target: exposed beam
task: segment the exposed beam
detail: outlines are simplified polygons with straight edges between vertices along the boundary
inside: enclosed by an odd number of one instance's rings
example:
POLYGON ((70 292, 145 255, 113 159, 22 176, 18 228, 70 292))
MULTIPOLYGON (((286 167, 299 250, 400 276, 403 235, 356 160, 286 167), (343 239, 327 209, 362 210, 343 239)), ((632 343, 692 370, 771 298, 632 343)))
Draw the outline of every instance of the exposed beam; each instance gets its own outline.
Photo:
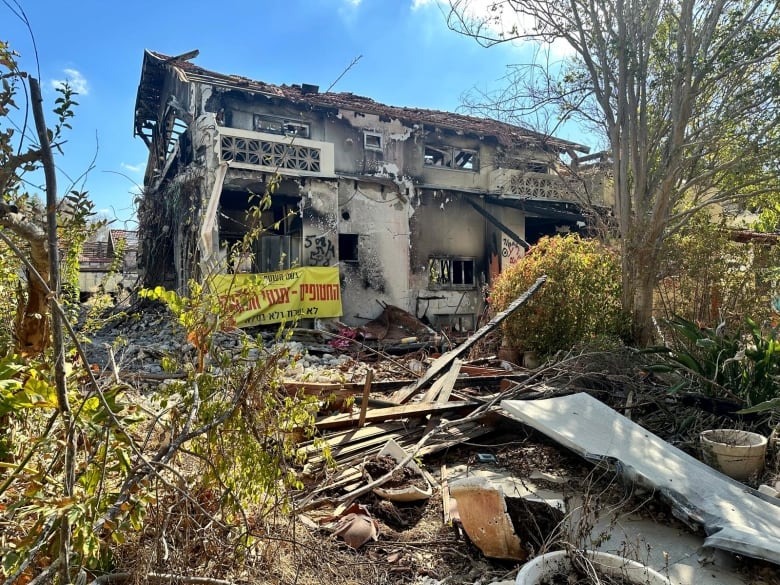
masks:
POLYGON ((473 208, 501 230, 513 240, 521 246, 522 246, 524 250, 529 250, 530 246, 527 242, 507 226, 487 211, 481 207, 470 198, 466 198, 466 200, 473 208))

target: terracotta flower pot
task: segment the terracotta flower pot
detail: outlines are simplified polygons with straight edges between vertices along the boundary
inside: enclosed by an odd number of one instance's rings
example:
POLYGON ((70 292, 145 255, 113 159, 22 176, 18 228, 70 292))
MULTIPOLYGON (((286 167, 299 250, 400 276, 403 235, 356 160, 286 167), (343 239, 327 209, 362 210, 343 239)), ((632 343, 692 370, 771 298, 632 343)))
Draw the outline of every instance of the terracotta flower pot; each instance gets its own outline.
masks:
POLYGON ((741 430, 731 429, 714 429, 705 431, 700 434, 700 441, 703 461, 712 467, 737 480, 744 480, 755 474, 760 473, 764 468, 767 445, 767 438, 759 434, 741 430))

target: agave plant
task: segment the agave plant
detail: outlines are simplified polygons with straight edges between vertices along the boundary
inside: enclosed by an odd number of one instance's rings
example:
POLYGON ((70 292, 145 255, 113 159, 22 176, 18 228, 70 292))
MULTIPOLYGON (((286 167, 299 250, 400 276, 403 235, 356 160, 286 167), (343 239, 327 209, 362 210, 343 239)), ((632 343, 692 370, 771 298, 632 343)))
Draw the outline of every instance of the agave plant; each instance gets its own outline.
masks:
POLYGON ((727 396, 738 400, 748 408, 776 398, 780 395, 780 342, 776 338, 775 327, 766 333, 751 319, 746 319, 746 329, 739 334, 729 336, 723 323, 714 329, 703 327, 680 316, 664 322, 674 334, 674 343, 664 346, 649 348, 649 352, 662 355, 665 360, 650 367, 651 371, 676 374, 681 378, 670 390, 677 391, 687 388, 697 389, 710 396, 727 396))

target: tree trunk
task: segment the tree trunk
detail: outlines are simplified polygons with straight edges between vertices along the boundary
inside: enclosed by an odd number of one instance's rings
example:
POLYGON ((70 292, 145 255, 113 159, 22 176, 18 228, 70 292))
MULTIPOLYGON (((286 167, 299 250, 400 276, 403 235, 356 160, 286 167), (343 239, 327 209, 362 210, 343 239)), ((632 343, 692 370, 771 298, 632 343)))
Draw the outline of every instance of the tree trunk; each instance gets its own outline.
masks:
POLYGON ((653 341, 653 328, 652 319, 653 315, 655 282, 654 273, 648 272, 640 274, 635 293, 636 295, 632 321, 633 325, 633 335, 634 343, 639 347, 646 347, 653 341))
MULTIPOLYGON (((46 348, 49 342, 49 301, 47 292, 36 277, 27 270, 27 296, 23 311, 17 313, 17 320, 15 328, 15 335, 16 351, 22 356, 35 356, 41 354, 46 348)), ((45 241, 30 241, 30 260, 32 265, 44 281, 48 282, 50 276, 48 252, 45 241)))
POLYGON ((13 232, 29 244, 29 264, 26 270, 26 298, 23 290, 18 293, 19 303, 14 323, 14 337, 15 351, 21 355, 30 357, 38 355, 45 350, 49 342, 49 300, 47 290, 36 276, 29 271, 32 267, 47 285, 50 279, 50 265, 46 231, 39 222, 19 210, 16 206, 0 202, 0 226, 13 232))

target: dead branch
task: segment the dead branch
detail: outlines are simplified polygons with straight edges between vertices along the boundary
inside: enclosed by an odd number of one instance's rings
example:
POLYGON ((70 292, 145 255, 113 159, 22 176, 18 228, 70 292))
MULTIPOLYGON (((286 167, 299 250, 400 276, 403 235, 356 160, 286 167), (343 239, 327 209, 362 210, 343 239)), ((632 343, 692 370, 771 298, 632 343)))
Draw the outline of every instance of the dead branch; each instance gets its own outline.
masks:
MULTIPOLYGON (((157 581, 175 583, 184 583, 198 585, 233 585, 232 581, 215 578, 150 572, 145 575, 149 581, 157 581)), ((99 577, 92 581, 89 585, 100 585, 128 581, 134 576, 130 573, 125 572, 104 575, 99 577)))

